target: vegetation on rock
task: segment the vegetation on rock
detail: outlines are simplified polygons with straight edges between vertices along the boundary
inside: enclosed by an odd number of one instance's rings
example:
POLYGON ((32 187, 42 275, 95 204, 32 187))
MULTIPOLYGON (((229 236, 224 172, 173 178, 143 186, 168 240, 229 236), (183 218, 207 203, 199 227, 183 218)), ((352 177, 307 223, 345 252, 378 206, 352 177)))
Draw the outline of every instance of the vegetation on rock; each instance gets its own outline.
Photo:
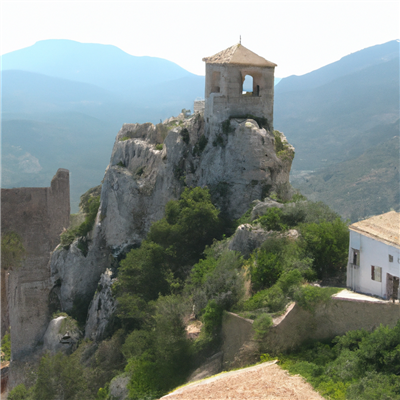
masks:
POLYGON ((21 265, 24 258, 26 252, 24 246, 23 246, 21 237, 17 233, 13 232, 8 232, 1 235, 1 266, 2 270, 7 270, 17 268, 21 265))
MULTIPOLYGON (((89 232, 93 229, 94 224, 100 204, 100 195, 101 185, 91 189, 81 196, 80 207, 82 212, 86 215, 84 221, 77 227, 70 229, 65 230, 60 236, 60 244, 66 249, 70 248, 69 247, 76 238, 85 238, 89 232)), ((82 252, 86 256, 88 249, 88 245, 87 240, 80 240, 78 247, 82 252)))
MULTIPOLYGON (((258 340, 262 340, 271 326, 273 313, 281 312, 289 301, 297 299, 302 307, 310 310, 334 292, 305 285, 319 277, 343 275, 347 251, 346 234, 348 226, 323 204, 308 202, 299 197, 297 202, 284 204, 282 209, 271 208, 259 219, 252 222, 254 226, 276 231, 245 260, 240 253, 228 249, 230 238, 223 237, 231 225, 220 217, 218 209, 212 204, 208 188, 185 188, 179 200, 167 202, 164 218, 152 224, 147 236, 139 248, 133 249, 120 261, 113 290, 118 302, 113 337, 97 345, 85 341, 69 356, 45 356, 42 360, 36 383, 27 393, 20 390, 27 399, 64 397, 74 399, 78 392, 83 399, 110 399, 109 383, 113 377, 124 371, 129 377, 129 399, 157 398, 184 382, 190 373, 209 357, 217 352, 221 343, 220 329, 224 310, 233 310, 255 319, 254 325, 258 340), (192 318, 201 319, 203 327, 197 339, 189 339, 185 327, 192 318), (244 298, 244 282, 251 280, 251 298, 244 298), (46 376, 40 372, 47 367, 62 377, 56 382, 51 372, 46 376), (301 234, 296 240, 286 233, 293 227, 301 234), (323 243, 329 243, 329 251, 318 243, 316 236, 323 243), (74 365, 79 373, 76 377, 71 371, 74 365)), ((97 210, 96 197, 89 196, 85 203, 86 213, 96 216, 97 210)), ((76 305, 74 317, 83 325, 87 307, 76 305), (82 315, 76 313, 83 309, 82 315)), ((250 223, 251 209, 245 216, 250 223)))
POLYGON ((10 333, 6 333, 1 340, 1 345, 0 349, 1 355, 1 362, 6 361, 10 361, 11 353, 11 344, 10 333))

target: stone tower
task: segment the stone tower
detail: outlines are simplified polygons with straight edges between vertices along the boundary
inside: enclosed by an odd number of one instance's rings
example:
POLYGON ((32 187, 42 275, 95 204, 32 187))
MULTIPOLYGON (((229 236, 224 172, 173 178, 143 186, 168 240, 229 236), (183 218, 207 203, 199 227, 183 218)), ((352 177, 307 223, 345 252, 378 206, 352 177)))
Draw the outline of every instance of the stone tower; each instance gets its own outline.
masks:
POLYGON ((203 58, 206 64, 205 105, 204 118, 208 126, 217 125, 231 117, 243 117, 248 114, 267 119, 269 128, 273 129, 274 76, 275 64, 259 56, 240 44, 237 44, 210 57, 203 58), (253 83, 252 91, 244 92, 243 85, 246 76, 251 76, 253 83))

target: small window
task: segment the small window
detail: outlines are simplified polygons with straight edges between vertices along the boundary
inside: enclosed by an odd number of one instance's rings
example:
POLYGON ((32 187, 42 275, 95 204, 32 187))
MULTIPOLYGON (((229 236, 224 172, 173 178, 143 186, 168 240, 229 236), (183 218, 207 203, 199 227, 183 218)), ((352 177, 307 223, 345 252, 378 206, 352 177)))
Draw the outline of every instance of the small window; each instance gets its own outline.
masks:
POLYGON ((360 251, 355 249, 352 249, 353 254, 352 257, 352 264, 355 266, 359 266, 360 264, 360 251))
POLYGON ((393 255, 389 255, 389 262, 393 262, 393 255))
POLYGON ((380 267, 375 266, 371 266, 371 279, 378 282, 382 282, 382 268, 380 267))
POLYGON ((211 92, 212 93, 220 93, 220 85, 221 73, 218 71, 213 71, 212 77, 211 92))

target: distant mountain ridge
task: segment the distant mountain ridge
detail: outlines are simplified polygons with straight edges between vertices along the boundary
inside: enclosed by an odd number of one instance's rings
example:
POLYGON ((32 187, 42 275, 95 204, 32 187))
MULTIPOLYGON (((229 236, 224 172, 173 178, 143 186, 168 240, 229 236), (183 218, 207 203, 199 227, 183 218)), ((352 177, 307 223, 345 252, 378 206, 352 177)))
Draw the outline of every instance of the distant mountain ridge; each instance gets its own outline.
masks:
MULTIPOLYGON (((45 186, 60 166, 71 169, 71 188, 73 211, 77 211, 80 194, 99 183, 108 162, 108 155, 117 132, 123 123, 159 122, 180 112, 183 108, 192 109, 194 99, 204 96, 204 76, 194 75, 170 61, 152 57, 134 57, 113 46, 82 43, 66 40, 46 40, 29 47, 2 56, 2 103, 3 187, 28 186, 45 186)), ((297 150, 292 169, 294 179, 305 170, 316 170, 333 166, 359 156, 379 143, 387 126, 398 120, 399 100, 398 94, 399 80, 399 40, 371 47, 344 57, 336 62, 302 76, 293 76, 279 80, 275 87, 274 126, 283 132, 297 150)))
POLYGON ((384 44, 365 49, 347 56, 334 63, 299 77, 284 78, 275 88, 275 108, 274 125, 284 132, 289 141, 296 148, 296 156, 293 163, 291 175, 291 183, 311 199, 324 201, 341 215, 354 221, 373 215, 400 208, 399 199, 399 149, 398 144, 399 124, 399 41, 395 40, 384 44))
POLYGON ((29 47, 6 54, 1 57, 2 70, 18 70, 34 72, 54 77, 92 84, 117 93, 126 95, 131 90, 143 89, 147 87, 150 81, 154 85, 194 75, 171 61, 159 58, 146 56, 140 57, 131 55, 114 46, 88 43, 81 43, 70 40, 42 40, 29 47))
POLYGON ((282 79, 275 89, 276 93, 280 93, 303 90, 309 90, 325 84, 343 76, 380 63, 394 59, 399 57, 399 40, 395 40, 382 44, 373 46, 356 52, 341 58, 341 59, 316 70, 300 76, 293 75, 282 79))

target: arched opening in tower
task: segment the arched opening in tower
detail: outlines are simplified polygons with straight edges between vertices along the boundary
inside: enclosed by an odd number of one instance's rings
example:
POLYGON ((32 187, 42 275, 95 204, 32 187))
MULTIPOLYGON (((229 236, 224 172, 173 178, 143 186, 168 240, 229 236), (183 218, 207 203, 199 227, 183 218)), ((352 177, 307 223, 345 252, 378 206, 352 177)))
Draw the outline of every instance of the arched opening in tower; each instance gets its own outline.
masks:
POLYGON ((246 75, 243 81, 242 88, 242 95, 249 96, 253 96, 253 77, 250 75, 246 75))

